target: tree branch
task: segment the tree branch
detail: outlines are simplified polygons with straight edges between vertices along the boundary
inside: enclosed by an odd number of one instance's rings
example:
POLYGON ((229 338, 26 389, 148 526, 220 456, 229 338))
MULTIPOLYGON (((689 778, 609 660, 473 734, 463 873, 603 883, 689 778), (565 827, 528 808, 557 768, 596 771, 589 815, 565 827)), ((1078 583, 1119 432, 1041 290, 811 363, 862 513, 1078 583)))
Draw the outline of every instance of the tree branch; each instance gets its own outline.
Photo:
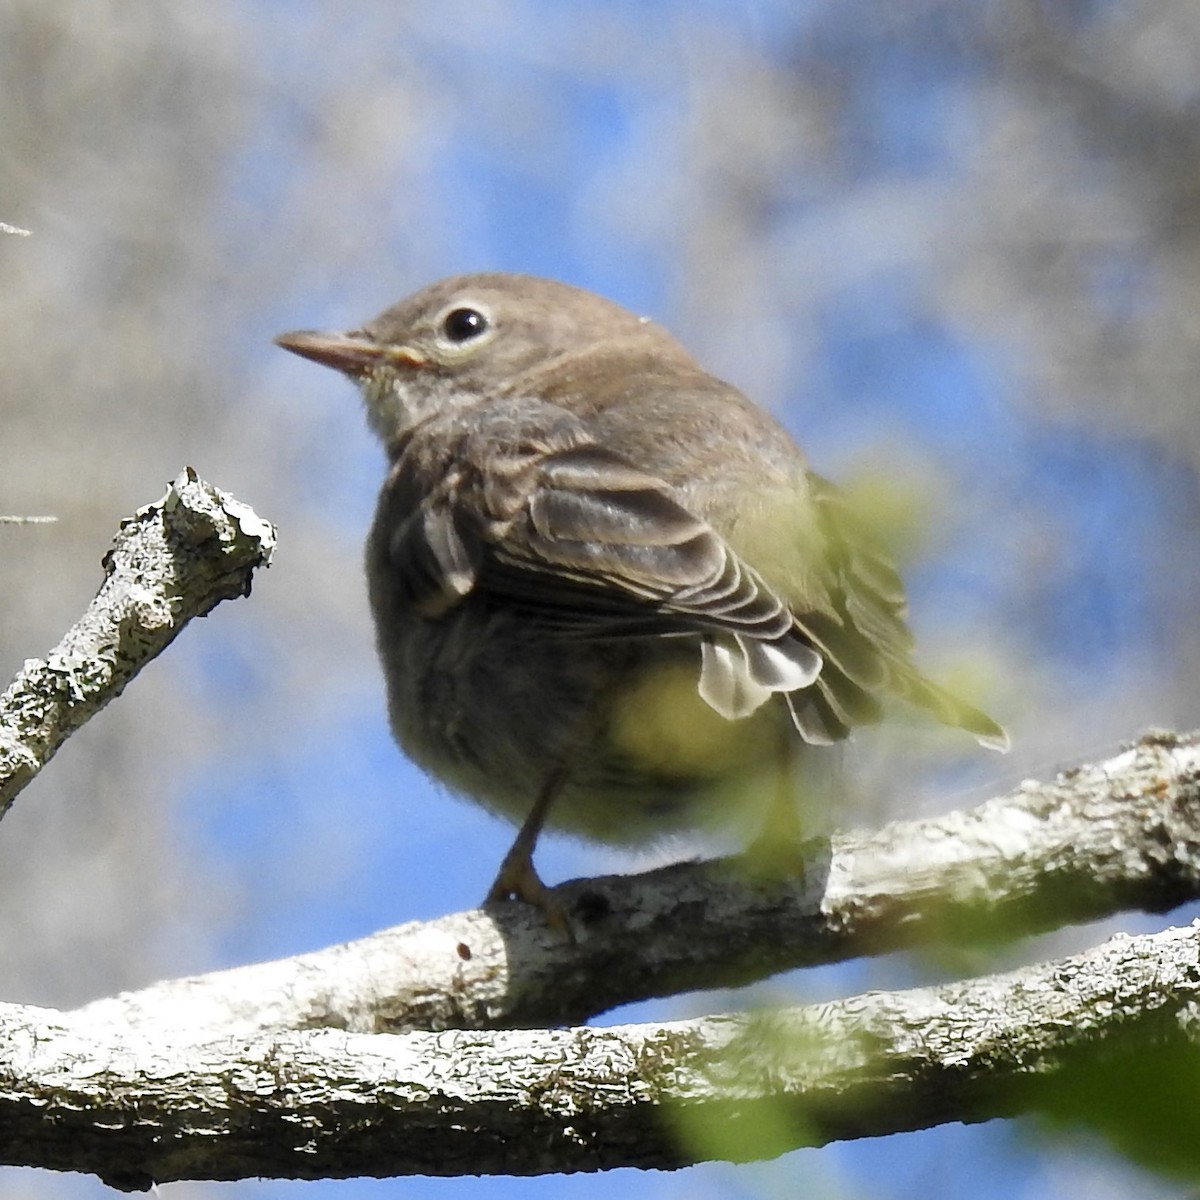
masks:
POLYGON ((711 1159, 748 1160, 830 1141, 1009 1115, 1036 1100, 1038 1091, 1098 1047, 1190 1044, 1191 1014, 1200 995, 1200 938, 1195 927, 1112 941, 1088 953, 994 977, 777 1012, 605 1029, 375 1034, 322 1030, 210 1041, 153 1042, 112 1023, 0 1005, 0 1157, 7 1163, 91 1172, 129 1191, 169 1180, 568 1172, 631 1166, 668 1168, 711 1159))
POLYGON ((66 738, 115 697, 144 665, 164 650, 192 617, 205 615, 222 600, 249 594, 253 570, 270 562, 276 530, 241 502, 200 480, 191 468, 185 468, 159 502, 144 507, 124 522, 103 563, 108 577, 80 620, 44 660, 29 660, 0 701, 0 818, 6 813, 14 798, 50 760, 66 738))
POLYGON ((879 832, 842 836, 812 849, 803 874, 793 878, 756 876, 743 859, 683 863, 642 874, 573 881, 554 890, 574 922, 574 943, 549 929, 539 913, 515 902, 380 931, 364 939, 297 957, 164 983, 93 1003, 79 1013, 143 1029, 259 1033, 327 1026, 360 1032, 576 1024, 620 1003, 696 989, 736 986, 785 970, 914 946, 1009 939, 1131 909, 1163 911, 1200 896, 1200 738, 1154 734, 1109 761, 1068 771, 1047 785, 1030 782, 975 809, 920 821, 893 823, 879 832))

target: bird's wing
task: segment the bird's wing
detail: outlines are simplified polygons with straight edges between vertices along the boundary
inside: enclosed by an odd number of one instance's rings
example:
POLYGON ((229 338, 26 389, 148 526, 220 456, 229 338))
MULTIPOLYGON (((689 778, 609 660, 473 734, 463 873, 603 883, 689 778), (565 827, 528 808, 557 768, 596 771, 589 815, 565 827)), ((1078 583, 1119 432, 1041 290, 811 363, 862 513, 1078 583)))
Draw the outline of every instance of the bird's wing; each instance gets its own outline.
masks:
POLYGON ((788 606, 710 525, 680 504, 667 484, 596 444, 585 444, 554 452, 543 459, 519 513, 492 545, 491 568, 483 576, 484 587, 503 593, 510 603, 528 604, 560 631, 582 635, 702 633, 701 695, 716 710, 736 719, 753 711, 772 694, 810 687, 822 668, 822 660, 796 628, 788 606))
POLYGON ((446 611, 469 594, 523 610, 550 636, 591 638, 694 634, 702 636, 701 695, 713 708, 732 719, 749 714, 774 693, 783 693, 804 740, 821 745, 843 739, 855 725, 879 720, 882 695, 899 694, 995 746, 1005 737, 996 724, 922 678, 913 666, 902 584, 885 556, 833 487, 814 475, 809 480, 818 534, 807 565, 817 583, 801 598, 763 580, 710 524, 679 503, 670 485, 593 441, 579 423, 491 425, 438 445, 435 461, 415 458, 408 484, 401 458, 392 485, 410 494, 409 517, 395 527, 390 548, 392 562, 417 607, 431 616, 446 611))
MULTIPOLYGON (((700 693, 710 705, 732 719, 749 714, 773 694, 809 687, 821 670, 822 659, 795 626, 788 606, 709 524, 681 506, 666 483, 592 441, 573 424, 555 431, 501 438, 495 428, 459 440, 433 473, 416 469, 426 482, 436 473, 435 487, 410 485, 409 517, 395 527, 389 555, 414 604, 431 616, 447 610, 469 594, 522 610, 550 636, 595 638, 693 634, 702 636, 700 693)), ((405 489, 403 459, 393 476, 393 489, 405 489)))

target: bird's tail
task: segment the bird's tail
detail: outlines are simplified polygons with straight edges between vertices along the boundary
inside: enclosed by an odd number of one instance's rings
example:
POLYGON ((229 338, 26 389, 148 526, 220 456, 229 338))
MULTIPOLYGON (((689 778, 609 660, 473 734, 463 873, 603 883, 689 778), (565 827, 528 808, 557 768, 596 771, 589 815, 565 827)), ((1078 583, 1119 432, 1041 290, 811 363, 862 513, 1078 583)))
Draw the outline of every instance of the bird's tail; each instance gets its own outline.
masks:
POLYGON ((973 735, 983 747, 1003 753, 1010 749, 1010 739, 1004 728, 982 711, 966 703, 945 689, 914 672, 904 682, 902 693, 908 701, 925 710, 946 725, 962 728, 973 735))

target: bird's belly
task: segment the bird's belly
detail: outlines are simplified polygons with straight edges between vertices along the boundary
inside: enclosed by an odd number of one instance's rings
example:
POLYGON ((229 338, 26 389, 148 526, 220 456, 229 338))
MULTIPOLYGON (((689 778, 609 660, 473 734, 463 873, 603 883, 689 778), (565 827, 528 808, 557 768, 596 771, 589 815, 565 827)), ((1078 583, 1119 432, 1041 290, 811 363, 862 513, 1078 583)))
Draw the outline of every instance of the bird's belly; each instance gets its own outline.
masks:
POLYGON ((403 751, 429 774, 499 815, 520 823, 553 773, 562 772, 546 826, 615 844, 645 843, 670 832, 710 825, 753 824, 760 809, 776 796, 787 767, 783 746, 789 731, 784 706, 771 703, 744 721, 726 721, 698 696, 699 642, 693 639, 587 641, 547 638, 513 614, 482 614, 465 608, 435 621, 408 615, 379 646, 388 683, 391 724, 403 751))

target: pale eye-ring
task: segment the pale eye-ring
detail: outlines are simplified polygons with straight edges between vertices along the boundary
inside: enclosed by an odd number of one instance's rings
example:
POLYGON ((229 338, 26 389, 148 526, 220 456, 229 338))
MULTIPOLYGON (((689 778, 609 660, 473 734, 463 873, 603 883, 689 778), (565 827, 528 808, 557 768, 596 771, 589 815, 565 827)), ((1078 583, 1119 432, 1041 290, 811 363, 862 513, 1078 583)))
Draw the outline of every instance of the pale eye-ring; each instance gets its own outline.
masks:
POLYGON ((480 336, 488 330, 489 324, 487 317, 477 309, 465 306, 452 309, 442 320, 442 334, 452 343, 461 344, 480 336))

